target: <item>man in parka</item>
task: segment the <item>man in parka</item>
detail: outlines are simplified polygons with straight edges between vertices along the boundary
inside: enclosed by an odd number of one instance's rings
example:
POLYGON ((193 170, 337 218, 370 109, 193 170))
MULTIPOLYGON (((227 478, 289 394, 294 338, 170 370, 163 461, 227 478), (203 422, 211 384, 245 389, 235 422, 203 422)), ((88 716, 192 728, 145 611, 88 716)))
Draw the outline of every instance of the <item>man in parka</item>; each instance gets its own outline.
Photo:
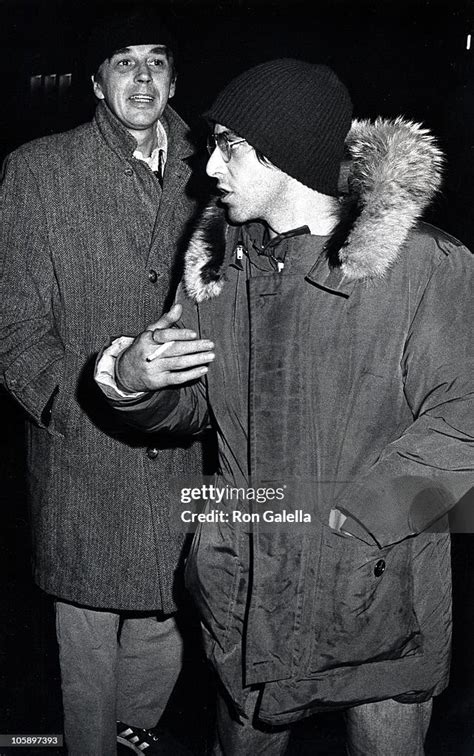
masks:
POLYGON ((328 67, 287 59, 264 63, 240 75, 223 90, 206 115, 213 127, 207 173, 218 181, 219 202, 206 210, 188 248, 184 284, 173 309, 138 337, 115 340, 97 366, 97 381, 128 422, 150 431, 197 432, 211 421, 219 437, 221 503, 210 497, 207 521, 200 523, 187 564, 186 581, 200 610, 207 652, 221 679, 215 754, 284 754, 292 722, 317 710, 341 708, 346 712, 348 751, 352 756, 421 755, 433 699, 448 682, 451 617, 449 542, 443 518, 473 481, 472 256, 459 242, 418 219, 440 185, 441 155, 427 130, 404 120, 351 123, 351 102, 345 87, 328 67), (231 498, 232 488, 253 491, 264 484, 269 501, 248 508, 231 498), (284 499, 278 508, 274 495, 278 490, 284 499), (117 398, 116 387, 129 397, 117 398))
POLYGON ((199 446, 121 432, 101 400, 91 376, 96 353, 110 333, 135 332, 139 322, 144 327, 162 313, 188 222, 197 206, 188 189, 194 148, 186 125, 168 103, 175 90, 176 76, 171 35, 157 15, 138 8, 132 14, 116 12, 93 30, 83 68, 91 74, 98 104, 93 121, 68 132, 40 139, 19 148, 6 161, 2 183, 1 382, 28 413, 27 434, 29 489, 32 517, 34 577, 40 587, 55 597, 66 739, 69 753, 79 756, 114 756, 118 740, 138 752, 154 753, 157 746, 150 731, 162 715, 182 665, 182 638, 176 622, 184 534, 170 530, 168 477, 202 470, 199 446))

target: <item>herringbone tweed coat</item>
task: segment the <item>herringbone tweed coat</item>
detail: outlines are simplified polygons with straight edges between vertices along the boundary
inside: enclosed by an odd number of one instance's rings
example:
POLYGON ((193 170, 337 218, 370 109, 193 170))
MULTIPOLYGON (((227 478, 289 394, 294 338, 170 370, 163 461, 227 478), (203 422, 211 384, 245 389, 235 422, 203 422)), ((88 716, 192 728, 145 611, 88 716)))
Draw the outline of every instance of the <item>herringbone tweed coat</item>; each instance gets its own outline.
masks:
POLYGON ((2 383, 28 413, 27 448, 35 581, 45 590, 62 599, 96 607, 126 610, 162 610, 168 613, 175 609, 176 573, 183 546, 183 536, 170 531, 167 517, 170 504, 168 477, 201 471, 200 445, 160 442, 135 434, 121 435, 110 412, 98 395, 89 374, 97 351, 110 337, 120 333, 136 333, 159 316, 171 285, 171 272, 196 202, 186 191, 191 174, 189 162, 194 152, 185 124, 169 106, 163 115, 169 141, 163 193, 157 179, 146 165, 132 157, 136 142, 102 103, 92 121, 69 132, 40 139, 19 148, 6 160, 2 190, 1 249, 2 256, 0 366, 2 383))

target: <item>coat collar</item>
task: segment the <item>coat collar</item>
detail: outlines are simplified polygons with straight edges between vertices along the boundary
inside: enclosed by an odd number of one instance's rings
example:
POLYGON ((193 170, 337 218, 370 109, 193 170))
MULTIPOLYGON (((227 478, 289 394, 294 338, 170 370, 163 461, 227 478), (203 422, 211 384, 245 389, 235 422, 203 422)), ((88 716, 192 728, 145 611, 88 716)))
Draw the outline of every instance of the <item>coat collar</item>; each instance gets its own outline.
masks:
MULTIPOLYGON (((341 219, 326 245, 323 263, 317 261, 308 275, 309 280, 348 293, 357 281, 371 280, 383 277, 396 261, 410 230, 416 223, 440 187, 443 157, 432 135, 420 125, 401 118, 387 120, 379 118, 373 123, 367 120, 354 120, 346 141, 348 158, 341 169, 341 219)), ((187 294, 198 303, 219 295, 224 285, 227 265, 225 259, 226 237, 231 227, 226 223, 224 211, 214 204, 205 209, 193 234, 186 255, 184 282, 187 294)))
MULTIPOLYGON (((130 159, 137 146, 136 141, 102 100, 97 105, 94 120, 105 142, 123 159, 130 159)), ((161 120, 168 136, 168 157, 172 156, 181 159, 187 158, 195 153, 195 148, 190 139, 188 126, 172 108, 168 105, 165 109, 161 120)))

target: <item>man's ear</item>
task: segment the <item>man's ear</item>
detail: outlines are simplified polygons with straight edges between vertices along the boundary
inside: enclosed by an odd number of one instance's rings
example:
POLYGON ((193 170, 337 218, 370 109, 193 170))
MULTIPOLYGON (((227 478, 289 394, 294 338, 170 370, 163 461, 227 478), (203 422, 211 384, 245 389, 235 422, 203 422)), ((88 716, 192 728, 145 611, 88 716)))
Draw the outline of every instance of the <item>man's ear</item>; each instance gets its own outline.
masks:
POLYGON ((103 92, 100 84, 96 79, 94 75, 91 75, 91 79, 93 86, 93 91, 95 96, 100 100, 100 99, 104 99, 104 94, 103 92))
POLYGON ((169 95, 168 99, 170 99, 174 96, 176 89, 176 85, 177 75, 175 74, 174 78, 170 84, 169 95))

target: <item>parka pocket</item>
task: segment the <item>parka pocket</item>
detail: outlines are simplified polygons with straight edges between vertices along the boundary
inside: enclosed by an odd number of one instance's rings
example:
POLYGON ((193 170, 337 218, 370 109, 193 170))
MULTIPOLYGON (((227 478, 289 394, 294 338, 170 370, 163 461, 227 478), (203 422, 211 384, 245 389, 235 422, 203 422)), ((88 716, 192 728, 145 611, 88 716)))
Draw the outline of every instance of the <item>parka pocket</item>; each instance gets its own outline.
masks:
POLYGON ((410 540, 382 549, 370 546, 354 537, 345 537, 324 526, 322 534, 321 555, 314 598, 312 629, 312 642, 309 662, 310 672, 314 673, 335 668, 385 660, 398 659, 421 652, 421 635, 413 604, 413 580, 410 540))

